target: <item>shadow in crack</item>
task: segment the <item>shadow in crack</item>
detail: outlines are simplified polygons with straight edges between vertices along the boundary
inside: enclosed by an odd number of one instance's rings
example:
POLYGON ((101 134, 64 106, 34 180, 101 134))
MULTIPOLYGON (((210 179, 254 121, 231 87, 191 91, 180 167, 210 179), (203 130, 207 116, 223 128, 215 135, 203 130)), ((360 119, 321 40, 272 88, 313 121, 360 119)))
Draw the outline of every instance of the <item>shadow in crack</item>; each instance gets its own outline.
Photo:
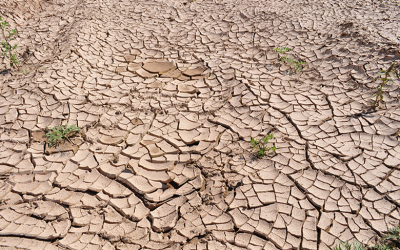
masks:
POLYGON ((5 69, 1 71, 0 70, 0 74, 4 76, 10 73, 11 73, 11 69, 5 69))

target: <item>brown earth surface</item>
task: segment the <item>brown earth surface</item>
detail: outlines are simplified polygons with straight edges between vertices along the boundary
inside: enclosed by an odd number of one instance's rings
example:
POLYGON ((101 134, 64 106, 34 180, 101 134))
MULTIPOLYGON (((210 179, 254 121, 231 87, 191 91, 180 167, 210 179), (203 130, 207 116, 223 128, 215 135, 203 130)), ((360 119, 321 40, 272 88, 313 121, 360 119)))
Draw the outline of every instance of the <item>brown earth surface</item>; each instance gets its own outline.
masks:
POLYGON ((330 249, 340 241, 358 241, 371 246, 390 228, 400 225, 400 148, 399 141, 400 115, 398 78, 385 91, 384 100, 376 109, 371 106, 378 82, 373 80, 381 70, 400 60, 400 9, 398 1, 310 0, 204 0, 185 1, 181 0, 0 0, 0 15, 18 30, 17 44, 21 63, 18 69, 8 69, 6 59, 0 69, 0 249, 103 249, 107 250, 154 249, 330 249), (49 148, 44 137, 44 129, 68 123, 82 127, 82 133, 57 148, 49 148), (262 138, 270 133, 275 136, 268 146, 276 145, 276 150, 262 159, 257 158, 250 142, 251 138, 262 138), (300 72, 280 60, 273 48, 289 47, 288 57, 307 62, 300 72))

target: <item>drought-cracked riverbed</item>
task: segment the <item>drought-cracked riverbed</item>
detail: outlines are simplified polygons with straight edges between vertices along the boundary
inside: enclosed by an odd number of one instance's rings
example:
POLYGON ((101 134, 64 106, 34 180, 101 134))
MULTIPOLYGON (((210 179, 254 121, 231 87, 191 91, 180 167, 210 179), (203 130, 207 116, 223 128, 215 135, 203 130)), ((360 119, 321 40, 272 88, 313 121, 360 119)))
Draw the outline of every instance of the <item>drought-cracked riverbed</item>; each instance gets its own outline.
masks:
POLYGON ((398 79, 385 89, 384 100, 376 110, 370 107, 378 83, 373 81, 380 71, 399 61, 399 4, 394 1, 343 1, 325 0, 258 1, 97 0, 22 1, 0 2, 0 14, 19 30, 18 44, 22 62, 20 70, 4 71, 0 78, 0 248, 21 249, 255 249, 330 249, 340 241, 358 241, 371 245, 389 228, 400 225, 400 147, 399 143, 400 113, 398 79), (47 148, 42 131, 66 123, 79 125, 83 132, 61 148, 47 148), (276 151, 262 159, 256 158, 249 140, 263 137, 273 132, 276 151), (301 72, 280 61, 273 48, 288 47, 287 56, 307 63, 301 72))

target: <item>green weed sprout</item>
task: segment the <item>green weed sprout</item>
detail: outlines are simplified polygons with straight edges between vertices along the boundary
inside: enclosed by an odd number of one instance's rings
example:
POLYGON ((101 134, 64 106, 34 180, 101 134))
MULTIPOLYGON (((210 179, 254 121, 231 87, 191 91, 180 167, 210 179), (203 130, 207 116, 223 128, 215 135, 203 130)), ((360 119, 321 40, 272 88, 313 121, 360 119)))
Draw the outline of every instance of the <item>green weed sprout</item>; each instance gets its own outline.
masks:
POLYGON ((343 243, 345 242, 340 242, 338 246, 337 244, 333 249, 334 250, 351 250, 351 245, 347 242, 343 243))
POLYGON ((375 96, 375 99, 373 103, 374 108, 375 107, 379 106, 380 102, 384 101, 383 100, 383 88, 391 84, 389 83, 394 81, 390 78, 391 76, 396 77, 396 74, 392 72, 394 68, 395 64, 396 63, 392 63, 390 67, 386 70, 381 70, 381 71, 378 78, 373 79, 373 81, 380 80, 380 83, 377 88, 378 92, 372 96, 374 98, 375 96))
POLYGON ((13 40, 15 40, 16 32, 17 34, 16 29, 11 30, 9 27, 10 26, 8 22, 6 21, 2 21, 2 19, 0 16, 0 25, 2 36, 4 40, 0 42, 3 50, 1 54, 3 59, 4 60, 7 56, 10 61, 10 67, 12 67, 15 65, 19 64, 16 53, 12 53, 17 49, 17 43, 13 46, 9 43, 13 40))
POLYGON ((393 248, 383 243, 376 245, 372 248, 374 249, 381 250, 393 250, 393 248))
POLYGON ((291 49, 287 47, 282 47, 284 48, 274 48, 273 50, 277 52, 279 54, 284 54, 289 51, 291 50, 291 49))
POLYGON ((290 48, 284 47, 282 48, 274 48, 273 50, 277 52, 279 57, 279 60, 283 62, 291 64, 295 69, 296 71, 301 72, 304 67, 306 63, 307 62, 301 61, 302 60, 297 61, 291 58, 282 55, 291 50, 290 48))
POLYGON ((68 122, 66 125, 56 126, 52 128, 50 128, 50 127, 46 129, 47 131, 46 136, 48 140, 48 145, 51 149, 51 147, 59 145, 64 139, 69 141, 70 143, 70 137, 75 134, 75 133, 80 131, 80 128, 75 125, 68 126, 68 122))
POLYGON ((398 227, 396 228, 392 228, 388 229, 388 231, 383 237, 384 240, 396 240, 400 239, 400 228, 398 227))
POLYGON ((256 154, 258 158, 263 158, 267 153, 270 150, 276 151, 276 149, 275 145, 271 147, 269 147, 266 145, 270 142, 268 141, 274 138, 274 137, 272 133, 269 133, 267 136, 259 140, 254 139, 256 138, 251 138, 251 141, 252 147, 256 149, 257 150, 256 154))
POLYGON ((305 62, 300 60, 298 61, 295 60, 291 58, 285 57, 280 57, 281 61, 290 63, 296 70, 296 71, 301 72, 303 68, 306 63, 305 62))
MULTIPOLYGON (((352 246, 348 241, 346 242, 340 242, 340 244, 335 246, 333 249, 334 250, 352 250, 352 246)), ((361 243, 354 241, 353 244, 353 249, 356 250, 366 250, 367 248, 361 243)))
POLYGON ((394 228, 388 229, 388 232, 383 235, 378 244, 377 244, 373 246, 368 246, 368 247, 362 244, 355 241, 353 242, 353 246, 350 245, 348 241, 346 242, 341 242, 332 249, 335 250, 353 250, 351 249, 358 250, 374 249, 379 250, 388 250, 399 249, 395 247, 400 245, 400 227, 396 227, 394 228))
POLYGON ((382 250, 390 250, 394 249, 393 246, 393 245, 397 245, 398 246, 400 242, 399 243, 400 237, 400 227, 396 227, 394 228, 390 228, 387 233, 383 235, 379 243, 373 247, 373 249, 382 250))

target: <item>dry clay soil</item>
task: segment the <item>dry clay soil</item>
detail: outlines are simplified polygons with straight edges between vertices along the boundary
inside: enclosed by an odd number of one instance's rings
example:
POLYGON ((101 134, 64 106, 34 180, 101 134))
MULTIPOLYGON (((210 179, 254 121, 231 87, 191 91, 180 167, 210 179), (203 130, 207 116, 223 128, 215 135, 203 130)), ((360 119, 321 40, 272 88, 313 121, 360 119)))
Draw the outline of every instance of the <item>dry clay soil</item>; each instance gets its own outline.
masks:
POLYGON ((399 61, 400 9, 398 1, 356 0, 213 0, 154 0, 1 0, 0 13, 18 32, 17 44, 21 62, 20 68, 9 70, 2 64, 0 79, 0 249, 19 249, 133 250, 142 249, 330 249, 340 241, 358 241, 372 246, 387 229, 400 225, 400 147, 399 143, 400 113, 398 79, 385 89, 384 101, 375 110, 371 106, 378 82, 373 81, 380 71, 399 61), (55 148, 48 147, 43 136, 44 129, 66 123, 78 125, 83 130, 68 142, 55 148), (260 160, 250 145, 251 138, 262 138, 270 133, 275 135, 269 146, 275 145, 277 150, 260 160), (289 47, 288 57, 307 62, 302 71, 295 71, 291 65, 279 61, 275 47, 289 47))

